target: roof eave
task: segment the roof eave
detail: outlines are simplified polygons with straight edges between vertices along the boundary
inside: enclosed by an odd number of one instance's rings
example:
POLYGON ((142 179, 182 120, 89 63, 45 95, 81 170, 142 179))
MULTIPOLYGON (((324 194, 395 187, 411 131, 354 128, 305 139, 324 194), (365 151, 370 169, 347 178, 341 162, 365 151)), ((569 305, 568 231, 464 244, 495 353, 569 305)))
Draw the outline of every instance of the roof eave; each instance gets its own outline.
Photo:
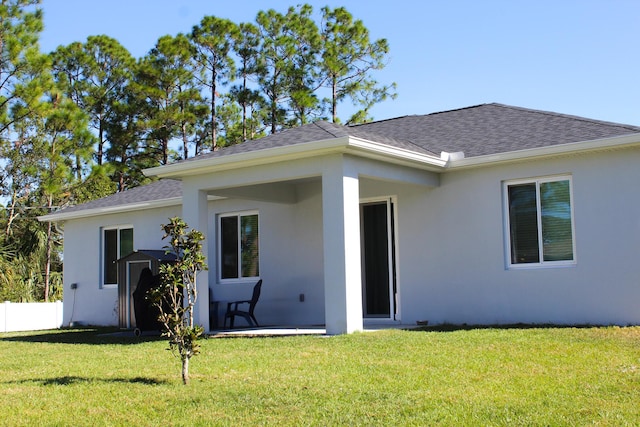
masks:
POLYGON ((527 160, 532 160, 565 155, 631 147, 640 145, 640 133, 634 133, 620 136, 584 141, 563 144, 551 146, 536 148, 472 157, 448 161, 446 168, 448 170, 455 170, 466 169, 527 160))
POLYGON ((182 202, 182 197, 173 197, 164 199, 119 205, 111 207, 103 207, 78 210, 66 213, 62 211, 49 214, 37 217, 40 222, 57 222, 75 219, 111 214, 157 208, 180 205, 182 202))
POLYGON ((146 169, 142 170, 145 175, 166 178, 180 179, 185 176, 197 175, 210 172, 217 172, 242 167, 248 167, 263 164, 273 163, 323 154, 342 150, 348 143, 348 137, 341 137, 264 149, 215 157, 210 157, 180 162, 146 169))
POLYGON ((442 171, 448 162, 439 157, 410 150, 400 148, 377 142, 356 137, 350 137, 348 148, 350 152, 360 156, 382 161, 430 171, 442 171))
POLYGON ((185 176, 197 175, 205 173, 216 172, 232 169, 280 162, 336 153, 350 153, 356 155, 398 164, 402 164, 429 170, 441 170, 447 163, 440 158, 355 137, 345 136, 341 137, 296 144, 222 156, 199 159, 151 168, 143 170, 146 176, 179 179, 185 176))

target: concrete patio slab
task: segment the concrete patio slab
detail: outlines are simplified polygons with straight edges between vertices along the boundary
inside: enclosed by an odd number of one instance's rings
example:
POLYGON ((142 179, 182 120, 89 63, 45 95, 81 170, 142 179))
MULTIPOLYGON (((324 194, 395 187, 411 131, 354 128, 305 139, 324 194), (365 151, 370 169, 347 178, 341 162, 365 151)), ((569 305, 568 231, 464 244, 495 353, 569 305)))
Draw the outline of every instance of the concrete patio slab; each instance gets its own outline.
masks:
MULTIPOLYGON (((265 327, 221 330, 211 331, 208 335, 209 338, 244 337, 255 337, 311 335, 328 336, 324 326, 306 326, 302 327, 288 326, 276 326, 272 327, 265 327)), ((414 328, 416 325, 386 324, 379 324, 377 325, 365 325, 363 331, 368 332, 386 329, 405 329, 414 328)))

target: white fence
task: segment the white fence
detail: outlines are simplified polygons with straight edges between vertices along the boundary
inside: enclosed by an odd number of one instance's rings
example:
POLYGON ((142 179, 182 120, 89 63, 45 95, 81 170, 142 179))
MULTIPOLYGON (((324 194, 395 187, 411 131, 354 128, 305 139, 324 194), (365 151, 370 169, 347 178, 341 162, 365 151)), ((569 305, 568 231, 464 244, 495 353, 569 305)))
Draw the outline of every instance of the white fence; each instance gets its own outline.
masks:
POLYGON ((8 302, 0 303, 0 333, 5 332, 39 330, 61 328, 63 321, 63 305, 61 301, 47 303, 14 303, 8 302))

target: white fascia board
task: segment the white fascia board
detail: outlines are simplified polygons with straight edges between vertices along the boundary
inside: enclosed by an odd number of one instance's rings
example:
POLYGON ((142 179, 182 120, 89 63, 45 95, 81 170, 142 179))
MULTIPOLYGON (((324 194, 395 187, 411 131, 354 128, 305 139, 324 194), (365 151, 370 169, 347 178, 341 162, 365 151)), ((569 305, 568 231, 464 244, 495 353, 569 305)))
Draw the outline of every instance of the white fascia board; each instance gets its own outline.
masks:
POLYGON ((373 158, 393 163, 415 167, 422 169, 441 171, 446 165, 447 161, 439 157, 425 154, 372 141, 354 137, 349 137, 349 147, 355 150, 356 153, 366 157, 373 158))
POLYGON ((63 210, 58 213, 53 213, 37 217, 38 220, 42 222, 55 222, 88 217, 125 212, 137 211, 140 210, 158 208, 172 206, 181 205, 182 201, 182 197, 167 198, 169 199, 154 200, 146 202, 124 204, 110 207, 100 207, 96 208, 79 210, 66 213, 63 210))
POLYGON ((450 160, 447 164, 446 169, 461 169, 485 166, 503 163, 527 160, 531 160, 562 155, 631 147, 640 145, 640 133, 632 134, 608 138, 570 143, 558 145, 488 155, 472 157, 455 160, 450 160))
POLYGON ((247 152, 218 157, 207 158, 161 166, 144 170, 144 175, 178 179, 183 176, 222 171, 239 167, 249 167, 264 164, 280 162, 336 153, 350 153, 361 156, 398 164, 432 170, 440 170, 448 163, 440 158, 363 139, 344 136, 346 137, 335 138, 247 152))
POLYGON ((249 167, 257 165, 273 163, 344 151, 349 141, 348 137, 342 137, 296 144, 221 156, 198 159, 145 169, 143 173, 148 176, 179 179, 180 177, 227 170, 242 167, 249 167))

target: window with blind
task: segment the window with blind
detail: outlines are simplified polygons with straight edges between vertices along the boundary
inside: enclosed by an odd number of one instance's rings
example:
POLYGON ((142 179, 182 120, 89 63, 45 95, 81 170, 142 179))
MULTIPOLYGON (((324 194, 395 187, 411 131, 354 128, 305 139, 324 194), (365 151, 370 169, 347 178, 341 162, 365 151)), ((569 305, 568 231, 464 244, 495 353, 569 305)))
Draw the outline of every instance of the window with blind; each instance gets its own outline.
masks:
POLYGON ((250 213, 245 213, 226 215, 220 215, 219 220, 219 252, 220 256, 219 263, 220 279, 225 280, 234 279, 255 278, 259 276, 259 242, 258 215, 255 211, 250 213))
POLYGON ((509 251, 509 266, 528 265, 526 266, 574 264, 575 260, 575 250, 573 226, 573 218, 571 198, 571 179, 567 176, 563 176, 505 183, 506 212, 508 237, 507 244, 509 251))
POLYGON ((117 260, 133 252, 133 228, 127 226, 123 227, 104 228, 102 234, 103 240, 102 275, 102 285, 117 285, 118 279, 117 260))

